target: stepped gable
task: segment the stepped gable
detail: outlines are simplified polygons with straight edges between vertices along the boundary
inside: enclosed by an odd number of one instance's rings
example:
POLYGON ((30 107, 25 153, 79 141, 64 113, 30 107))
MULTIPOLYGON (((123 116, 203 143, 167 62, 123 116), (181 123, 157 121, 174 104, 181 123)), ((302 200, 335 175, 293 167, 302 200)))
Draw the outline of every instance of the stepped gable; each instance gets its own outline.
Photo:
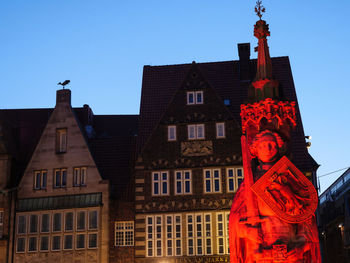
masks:
MULTIPOLYGON (((139 131, 137 141, 137 153, 139 153, 153 130, 159 121, 173 95, 180 87, 192 65, 190 64, 178 64, 180 65, 148 66, 144 66, 141 100, 139 126, 139 131)), ((197 63, 198 68, 202 72, 203 76, 224 102, 227 98, 230 102, 229 109, 238 123, 240 124, 240 105, 246 102, 248 95, 248 87, 256 73, 256 66, 257 60, 254 59, 250 61, 250 81, 244 80, 240 81, 239 61, 230 61, 203 63, 197 63)), ((318 165, 309 154, 306 147, 303 129, 290 65, 288 57, 277 57, 272 59, 273 76, 280 82, 280 94, 283 98, 296 101, 296 112, 298 121, 296 129, 292 132, 291 145, 293 145, 292 151, 293 161, 300 170, 304 171, 317 169, 318 165)))

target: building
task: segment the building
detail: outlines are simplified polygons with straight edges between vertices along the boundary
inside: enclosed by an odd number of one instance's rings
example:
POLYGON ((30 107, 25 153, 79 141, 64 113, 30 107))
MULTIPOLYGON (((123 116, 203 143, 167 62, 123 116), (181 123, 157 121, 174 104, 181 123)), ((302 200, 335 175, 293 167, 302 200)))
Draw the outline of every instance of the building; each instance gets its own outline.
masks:
POLYGON ((133 222, 133 187, 130 179, 133 154, 134 137, 136 133, 138 116, 130 115, 123 116, 103 115, 94 115, 88 105, 78 108, 71 108, 71 90, 63 89, 57 91, 56 105, 54 109, 1 110, 2 135, 1 139, 2 153, 1 165, 2 191, 0 212, 1 245, 1 262, 63 262, 67 260, 74 262, 112 262, 115 257, 124 262, 133 257, 133 247, 125 249, 116 247, 114 234, 115 222, 128 220, 133 222), (123 130, 117 129, 124 126, 123 130))
POLYGON ((319 209, 319 230, 321 234, 320 241, 322 248, 323 258, 325 263, 335 262, 344 263, 350 261, 350 186, 350 167, 329 187, 320 195, 319 202, 320 200, 319 209))
MULTIPOLYGON (((234 195, 244 177, 240 140, 241 135, 240 106, 248 97, 248 89, 256 73, 257 61, 250 58, 250 44, 238 44, 239 60, 216 62, 144 67, 140 111, 140 115, 94 115, 90 107, 71 108, 71 90, 63 89, 57 91, 56 106, 52 109, 0 110, 0 176, 1 180, 0 213, 0 262, 62 262, 66 260, 77 262, 229 262, 228 229, 228 216, 234 195)), ((317 164, 308 153, 298 105, 296 104, 297 125, 291 136, 291 154, 293 163, 311 180, 315 183, 317 164)), ((298 102, 288 57, 272 58, 273 75, 280 83, 280 97, 298 102)))

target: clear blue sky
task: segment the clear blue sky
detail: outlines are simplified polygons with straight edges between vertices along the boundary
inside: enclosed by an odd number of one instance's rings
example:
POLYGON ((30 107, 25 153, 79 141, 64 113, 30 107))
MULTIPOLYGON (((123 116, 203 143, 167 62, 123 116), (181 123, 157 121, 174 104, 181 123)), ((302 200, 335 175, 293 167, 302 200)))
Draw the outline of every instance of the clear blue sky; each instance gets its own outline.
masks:
MULTIPOLYGON (((53 107, 55 103, 55 91, 60 80, 71 79, 72 103, 75 108, 89 103, 95 114, 136 114, 139 107, 143 65, 157 65, 215 61, 238 60, 237 43, 250 42, 253 48, 257 42, 253 35, 253 26, 257 19, 254 12, 255 0, 179 0, 175 1, 157 0, 94 0, 2 0, 0 7, 0 62, 1 88, 0 109, 53 107)), ((312 146, 309 151, 321 166, 318 171, 319 176, 350 165, 350 106, 349 93, 350 59, 349 50, 350 36, 348 17, 350 6, 350 0, 327 1, 323 0, 264 0, 263 4, 268 12, 263 17, 270 25, 271 36, 269 40, 271 56, 289 56, 294 77, 305 133, 312 136, 312 146)), ((320 179, 322 191, 342 173, 336 173, 320 179)), ((252 52, 252 58, 256 58, 256 53, 252 52)))

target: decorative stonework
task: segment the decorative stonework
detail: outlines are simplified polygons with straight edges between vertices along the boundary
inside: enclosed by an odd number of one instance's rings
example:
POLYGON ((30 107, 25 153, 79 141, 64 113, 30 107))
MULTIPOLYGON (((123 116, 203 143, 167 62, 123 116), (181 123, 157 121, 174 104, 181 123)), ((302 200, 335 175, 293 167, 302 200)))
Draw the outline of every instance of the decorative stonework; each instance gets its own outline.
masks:
POLYGON ((256 127, 260 127, 263 119, 264 119, 268 122, 273 122, 278 127, 288 123, 295 127, 296 123, 295 102, 283 101, 279 101, 268 98, 264 100, 256 103, 250 104, 242 104, 241 107, 242 131, 245 132, 251 124, 256 127))
POLYGON ((181 152, 183 156, 204 156, 213 154, 213 146, 212 141, 189 141, 187 142, 182 142, 181 145, 181 152))

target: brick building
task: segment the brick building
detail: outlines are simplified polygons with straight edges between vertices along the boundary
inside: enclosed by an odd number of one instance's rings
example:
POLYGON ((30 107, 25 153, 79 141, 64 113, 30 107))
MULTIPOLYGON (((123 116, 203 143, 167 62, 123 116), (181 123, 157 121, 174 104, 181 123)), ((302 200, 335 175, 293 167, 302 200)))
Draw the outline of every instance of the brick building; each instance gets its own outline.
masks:
MULTIPOLYGON (((250 44, 238 44, 239 60, 216 62, 144 67, 140 111, 140 115, 95 115, 87 104, 80 108, 71 108, 71 90, 57 90, 57 103, 54 109, 0 110, 0 262, 61 262, 68 260, 75 262, 228 262, 228 216, 234 194, 244 178, 240 141, 240 106, 248 97, 248 90, 256 72, 256 59, 250 59, 250 44)), ((315 181, 317 164, 308 153, 298 105, 296 105, 297 125, 291 136, 291 160, 311 180, 315 181)), ((280 96, 297 102, 291 69, 288 57, 272 58, 273 76, 280 82, 280 96)))

